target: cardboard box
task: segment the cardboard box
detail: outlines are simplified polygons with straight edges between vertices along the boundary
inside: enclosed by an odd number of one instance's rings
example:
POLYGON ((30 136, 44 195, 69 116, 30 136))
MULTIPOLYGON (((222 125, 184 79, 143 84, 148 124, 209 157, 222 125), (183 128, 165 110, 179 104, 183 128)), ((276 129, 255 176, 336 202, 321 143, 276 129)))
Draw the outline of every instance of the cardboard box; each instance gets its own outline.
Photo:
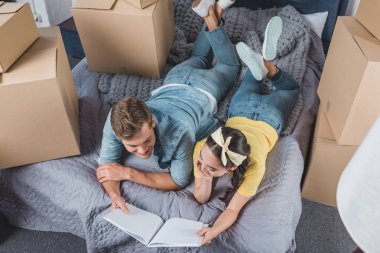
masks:
POLYGON ((359 6, 356 13, 355 17, 359 20, 361 24, 369 30, 373 35, 379 39, 380 39, 380 1, 378 0, 360 0, 359 6))
POLYGON ((38 31, 30 7, 28 3, 6 3, 0 0, 0 73, 7 71, 12 64, 27 50, 38 37, 38 31))
POLYGON ((137 7, 142 9, 158 1, 159 0, 125 0, 131 3, 137 7))
POLYGON ((79 120, 77 95, 61 36, 58 26, 39 29, 40 37, 26 53, 5 73, 0 76, 0 100, 2 104, 0 108, 0 169, 69 156, 80 154, 79 137, 79 120))
POLYGON ((380 42, 370 33, 353 17, 338 17, 332 40, 319 85, 318 92, 323 109, 326 113, 329 122, 335 137, 339 145, 359 145, 374 122, 376 118, 380 115, 380 101, 379 97, 380 91, 380 42))
POLYGON ((309 165, 306 171, 306 175, 302 190, 302 197, 314 201, 333 206, 336 206, 336 192, 339 179, 342 172, 348 163, 358 147, 359 146, 338 145, 335 140, 334 136, 330 127, 325 114, 320 107, 315 128, 313 143, 311 153, 311 157, 309 165))
POLYGON ((131 4, 123 0, 77 0, 72 7, 72 11, 82 44, 88 61, 89 69, 96 72, 115 73, 125 73, 134 75, 159 78, 162 72, 174 38, 174 21, 172 0, 161 0, 143 9, 138 8, 131 4))

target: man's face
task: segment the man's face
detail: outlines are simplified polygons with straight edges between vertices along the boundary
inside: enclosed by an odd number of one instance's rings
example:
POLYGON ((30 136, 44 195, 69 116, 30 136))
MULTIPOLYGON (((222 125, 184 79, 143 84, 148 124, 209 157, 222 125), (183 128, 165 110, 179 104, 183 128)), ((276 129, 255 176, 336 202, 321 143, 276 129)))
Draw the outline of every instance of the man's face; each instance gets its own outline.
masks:
POLYGON ((147 159, 148 158, 152 155, 156 139, 154 131, 155 124, 153 123, 152 127, 151 127, 146 123, 145 122, 139 133, 132 137, 127 140, 122 140, 123 143, 128 152, 132 153, 139 157, 143 159, 147 159))

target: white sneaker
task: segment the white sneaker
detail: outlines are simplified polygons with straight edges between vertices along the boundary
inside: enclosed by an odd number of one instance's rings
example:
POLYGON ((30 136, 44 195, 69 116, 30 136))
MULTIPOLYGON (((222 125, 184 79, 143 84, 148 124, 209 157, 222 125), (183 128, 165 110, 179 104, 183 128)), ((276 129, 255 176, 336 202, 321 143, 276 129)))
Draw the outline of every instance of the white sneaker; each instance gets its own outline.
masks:
POLYGON ((270 20, 267 25, 265 32, 264 40, 263 45, 263 50, 262 54, 265 60, 270 61, 274 60, 276 58, 277 50, 277 46, 278 40, 282 32, 282 24, 283 24, 282 20, 279 16, 275 16, 270 19, 270 20))
POLYGON ((236 47, 237 53, 240 58, 248 67, 254 77, 257 81, 261 81, 267 74, 268 73, 268 69, 264 66, 263 56, 255 52, 244 43, 240 42, 235 45, 237 46, 236 47))
POLYGON ((209 7, 214 5, 215 4, 215 0, 201 0, 199 4, 195 7, 192 7, 193 11, 196 12, 199 16, 204 17, 208 15, 209 7))
POLYGON ((217 3, 217 5, 221 7, 224 10, 228 8, 235 3, 235 0, 219 0, 217 3))

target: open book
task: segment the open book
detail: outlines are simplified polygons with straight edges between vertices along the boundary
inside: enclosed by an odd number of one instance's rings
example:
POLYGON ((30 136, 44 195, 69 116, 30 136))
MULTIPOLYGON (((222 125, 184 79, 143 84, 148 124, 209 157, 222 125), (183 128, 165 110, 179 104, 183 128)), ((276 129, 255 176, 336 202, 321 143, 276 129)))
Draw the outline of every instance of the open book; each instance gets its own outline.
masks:
POLYGON ((129 213, 124 213, 121 209, 117 209, 107 214, 103 218, 117 227, 149 247, 200 247, 204 237, 199 237, 195 234, 204 227, 207 226, 201 222, 179 218, 171 218, 165 222, 157 215, 138 208, 130 204, 126 204, 129 210, 129 213))

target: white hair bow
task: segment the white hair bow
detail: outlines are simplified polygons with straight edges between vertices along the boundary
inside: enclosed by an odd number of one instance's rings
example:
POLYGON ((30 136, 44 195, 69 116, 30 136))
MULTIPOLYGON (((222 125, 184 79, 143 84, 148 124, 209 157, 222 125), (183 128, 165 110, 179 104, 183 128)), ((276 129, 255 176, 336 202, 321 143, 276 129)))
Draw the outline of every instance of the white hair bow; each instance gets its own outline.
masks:
POLYGON ((221 158, 222 162, 222 163, 225 167, 227 163, 227 159, 226 155, 236 166, 239 166, 247 157, 234 152, 230 150, 229 149, 228 147, 230 143, 231 139, 231 137, 227 137, 226 141, 224 141, 224 138, 222 132, 222 128, 218 128, 215 132, 211 134, 211 136, 216 143, 222 148, 221 158))

